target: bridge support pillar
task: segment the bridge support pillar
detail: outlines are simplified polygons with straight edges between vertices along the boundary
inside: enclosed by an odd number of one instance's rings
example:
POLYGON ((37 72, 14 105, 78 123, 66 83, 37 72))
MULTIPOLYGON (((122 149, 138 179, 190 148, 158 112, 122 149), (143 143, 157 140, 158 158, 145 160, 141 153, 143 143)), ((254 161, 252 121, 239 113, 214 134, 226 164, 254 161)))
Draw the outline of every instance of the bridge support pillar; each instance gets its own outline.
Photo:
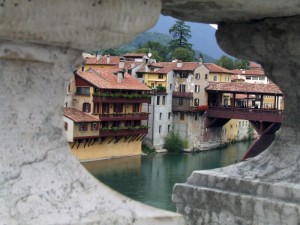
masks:
MULTIPOLYGON (((280 132, 270 147, 258 156, 232 166, 208 171, 195 171, 187 181, 187 183, 175 185, 172 197, 177 206, 178 212, 185 214, 189 219, 189 224, 270 224, 275 225, 300 224, 300 139, 300 119, 298 110, 300 109, 300 78, 299 74, 300 68, 300 32, 299 28, 300 18, 296 16, 274 19, 266 19, 249 23, 243 23, 221 24, 217 33, 218 42, 224 50, 236 57, 255 61, 262 64, 268 77, 280 87, 284 94, 285 104, 284 120, 280 132)), ((268 138, 272 139, 272 135, 268 134, 268 138)))

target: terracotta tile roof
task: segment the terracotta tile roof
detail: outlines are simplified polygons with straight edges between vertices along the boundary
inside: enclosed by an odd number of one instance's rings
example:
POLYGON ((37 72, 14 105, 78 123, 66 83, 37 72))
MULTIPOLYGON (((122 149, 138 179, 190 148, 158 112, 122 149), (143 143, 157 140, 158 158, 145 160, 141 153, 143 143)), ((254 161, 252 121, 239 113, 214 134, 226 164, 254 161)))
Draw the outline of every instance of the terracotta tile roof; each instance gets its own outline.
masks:
POLYGON ((89 57, 85 59, 84 64, 89 65, 115 65, 119 64, 120 58, 120 56, 108 56, 104 55, 106 56, 100 56, 100 59, 99 57, 97 61, 96 55, 95 57, 89 57))
POLYGON ((86 113, 75 108, 70 108, 66 107, 65 109, 64 107, 63 115, 77 123, 82 122, 99 122, 100 120, 98 118, 86 113))
POLYGON ((148 56, 146 54, 142 53, 127 53, 122 56, 124 57, 127 58, 125 57, 134 58, 143 58, 144 56, 148 56))
POLYGON ((249 64, 249 68, 252 69, 261 69, 262 71, 262 66, 259 64, 255 62, 250 62, 249 64))
POLYGON ((142 64, 142 62, 136 62, 126 61, 124 67, 124 69, 131 69, 136 67, 142 64))
POLYGON ((229 92, 244 93, 261 94, 259 93, 274 94, 281 94, 282 96, 282 93, 278 86, 274 84, 259 84, 243 83, 239 83, 233 82, 235 83, 219 82, 209 82, 209 84, 206 88, 207 91, 216 91, 229 92))
POLYGON ((235 70, 231 70, 232 73, 237 74, 248 76, 265 76, 264 71, 262 70, 253 69, 251 70, 241 70, 237 69, 235 70))
POLYGON ((151 73, 162 74, 166 74, 173 70, 176 65, 176 63, 170 62, 160 62, 162 63, 158 63, 163 66, 163 67, 154 72, 151 73))
POLYGON ((232 71, 226 69, 215 64, 211 63, 204 63, 204 64, 211 73, 225 73, 232 74, 232 71))
POLYGON ((139 82, 138 80, 131 76, 127 73, 124 74, 124 77, 121 83, 117 83, 117 76, 113 73, 116 73, 121 69, 117 68, 95 68, 85 71, 77 71, 76 74, 83 79, 95 86, 101 89, 111 89, 132 90, 143 90, 147 91, 152 90, 146 86, 146 85, 139 82))
POLYGON ((177 64, 175 64, 174 71, 193 71, 198 67, 200 66, 198 62, 183 62, 182 65, 182 67, 177 67, 177 64))

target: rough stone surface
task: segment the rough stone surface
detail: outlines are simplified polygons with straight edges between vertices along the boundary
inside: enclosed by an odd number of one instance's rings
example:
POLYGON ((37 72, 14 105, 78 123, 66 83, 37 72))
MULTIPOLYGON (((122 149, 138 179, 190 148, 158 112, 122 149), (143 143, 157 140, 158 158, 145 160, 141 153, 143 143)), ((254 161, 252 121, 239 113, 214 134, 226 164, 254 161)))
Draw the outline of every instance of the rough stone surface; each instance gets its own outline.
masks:
POLYGON ((154 25, 159 15, 161 5, 160 0, 143 1, 131 0, 39 0, 27 0, 29 1, 19 0, 10 1, 0 0, 0 39, 25 41, 25 42, 49 44, 73 47, 74 49, 97 50, 104 48, 108 48, 128 42, 141 32, 142 32, 154 25))
POLYGON ((299 59, 300 55, 300 32, 298 28, 300 23, 300 17, 291 17, 278 19, 266 19, 253 23, 221 24, 217 33, 217 39, 223 49, 234 56, 262 63, 266 73, 270 79, 277 83, 283 92, 285 99, 285 111, 283 124, 273 144, 264 152, 255 158, 224 168, 208 171, 195 171, 185 184, 177 184, 174 189, 173 200, 177 205, 178 212, 185 214, 189 220, 189 224, 279 224, 300 224, 300 176, 299 161, 300 157, 299 132, 300 120, 298 114, 300 94, 297 87, 300 82, 300 78, 296 75, 300 69, 299 59))
POLYGON ((120 195, 99 182, 87 172, 72 155, 67 145, 66 139, 62 129, 62 109, 66 88, 72 74, 72 65, 77 67, 81 52, 69 49, 36 45, 21 45, 2 41, 0 45, 0 56, 1 62, 0 78, 1 82, 0 99, 3 103, 0 112, 1 135, 0 200, 0 224, 86 224, 90 223, 105 224, 155 224, 158 220, 163 224, 184 224, 183 220, 178 214, 166 212, 146 206, 120 195))
POLYGON ((175 17, 179 19, 205 23, 223 23, 240 22, 253 21, 268 18, 287 17, 299 15, 300 9, 300 5, 298 0, 281 1, 279 0, 266 1, 256 0, 247 1, 243 0, 172 0, 162 0, 162 13, 166 15, 175 17))
MULTIPOLYGON (((2 103, 0 110, 1 137, 0 158, 0 224, 186 224, 181 216, 148 207, 124 197, 101 184, 85 171, 71 155, 62 130, 63 124, 61 114, 65 90, 73 69, 79 65, 80 51, 70 49, 108 48, 128 41, 154 24, 160 11, 160 1, 120 0, 18 0, 10 1, 0 0, 0 39, 14 41, 10 42, 2 41, 0 45, 0 99, 2 103)), ((299 23, 300 5, 298 0, 283 1, 203 0, 164 0, 162 5, 164 14, 187 20, 215 23, 219 23, 218 39, 223 49, 235 56, 261 62, 270 78, 282 88, 286 99, 285 104, 286 110, 284 123, 279 136, 268 150, 256 158, 227 168, 211 171, 194 172, 186 184, 174 186, 173 200, 177 203, 178 211, 187 215, 189 224, 299 224, 299 188, 299 119, 298 115, 299 101, 299 23)))

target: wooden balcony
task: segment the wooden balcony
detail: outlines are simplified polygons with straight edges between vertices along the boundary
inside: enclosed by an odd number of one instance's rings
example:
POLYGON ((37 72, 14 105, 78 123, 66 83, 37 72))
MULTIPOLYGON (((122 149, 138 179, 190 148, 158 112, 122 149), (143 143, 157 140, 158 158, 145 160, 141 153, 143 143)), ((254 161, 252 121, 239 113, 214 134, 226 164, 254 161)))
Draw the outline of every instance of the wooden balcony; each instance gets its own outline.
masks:
POLYGON ((173 97, 180 98, 193 98, 193 93, 191 92, 173 92, 172 95, 173 97))
POLYGON ((102 103, 146 103, 150 104, 151 102, 151 98, 149 97, 133 97, 129 98, 119 97, 109 97, 97 96, 93 96, 93 102, 102 103))
POLYGON ((192 106, 182 105, 184 106, 174 105, 173 103, 172 107, 172 111, 183 112, 202 112, 207 111, 207 109, 208 107, 204 105, 200 106, 192 106))
POLYGON ((135 120, 148 120, 149 113, 142 112, 140 113, 119 113, 105 114, 101 114, 99 115, 99 119, 102 121, 118 121, 135 120))
POLYGON ((132 136, 136 135, 147 134, 148 132, 148 128, 130 129, 112 129, 114 128, 107 130, 100 130, 99 137, 113 137, 128 136, 132 136))
POLYGON ((280 123, 282 122, 283 114, 283 110, 263 109, 245 108, 231 107, 227 107, 209 106, 207 112, 207 116, 210 117, 220 118, 233 119, 238 119, 254 121, 258 121, 273 122, 280 123))

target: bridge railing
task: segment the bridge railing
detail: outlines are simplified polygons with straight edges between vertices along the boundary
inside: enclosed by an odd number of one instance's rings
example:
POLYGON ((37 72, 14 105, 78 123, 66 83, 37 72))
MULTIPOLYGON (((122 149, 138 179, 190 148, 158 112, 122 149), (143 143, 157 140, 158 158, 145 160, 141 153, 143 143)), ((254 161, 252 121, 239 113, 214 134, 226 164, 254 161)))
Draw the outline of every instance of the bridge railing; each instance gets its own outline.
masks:
POLYGON ((263 121, 278 122, 282 122, 282 120, 283 110, 271 109, 264 109, 246 108, 234 107, 209 106, 208 108, 207 115, 208 117, 225 118, 235 119, 256 120, 263 121))

